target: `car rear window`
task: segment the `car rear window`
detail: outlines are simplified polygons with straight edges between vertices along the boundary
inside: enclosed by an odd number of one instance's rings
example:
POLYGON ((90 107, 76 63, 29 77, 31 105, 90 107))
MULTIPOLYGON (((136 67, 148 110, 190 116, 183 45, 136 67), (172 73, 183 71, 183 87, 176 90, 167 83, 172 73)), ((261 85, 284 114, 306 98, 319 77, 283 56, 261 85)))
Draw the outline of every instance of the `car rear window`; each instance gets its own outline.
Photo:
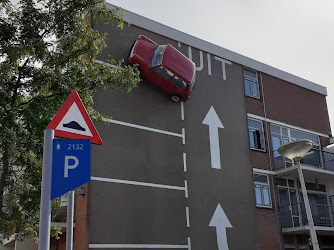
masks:
POLYGON ((166 45, 159 45, 155 50, 152 56, 151 61, 151 66, 154 67, 161 65, 164 51, 166 47, 166 45))

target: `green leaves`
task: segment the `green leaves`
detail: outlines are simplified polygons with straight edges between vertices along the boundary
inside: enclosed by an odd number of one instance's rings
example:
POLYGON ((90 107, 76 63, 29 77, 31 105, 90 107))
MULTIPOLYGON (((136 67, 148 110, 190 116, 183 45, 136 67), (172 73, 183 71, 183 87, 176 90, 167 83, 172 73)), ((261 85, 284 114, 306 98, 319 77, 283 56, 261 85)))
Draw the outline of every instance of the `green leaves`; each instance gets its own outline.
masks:
POLYGON ((90 21, 97 19, 117 25, 122 28, 124 23, 122 11, 118 8, 112 9, 107 8, 105 1, 101 0, 22 0, 14 7, 9 0, 2 0, 0 4, 0 175, 0 228, 0 232, 12 232, 13 228, 20 225, 20 232, 27 236, 37 237, 37 229, 40 193, 43 131, 62 104, 74 89, 78 92, 92 118, 101 121, 103 116, 93 109, 92 95, 96 90, 121 91, 128 92, 135 87, 140 80, 138 68, 131 66, 124 66, 122 62, 109 61, 114 67, 95 63, 96 56, 106 47, 104 36, 91 28, 90 21))

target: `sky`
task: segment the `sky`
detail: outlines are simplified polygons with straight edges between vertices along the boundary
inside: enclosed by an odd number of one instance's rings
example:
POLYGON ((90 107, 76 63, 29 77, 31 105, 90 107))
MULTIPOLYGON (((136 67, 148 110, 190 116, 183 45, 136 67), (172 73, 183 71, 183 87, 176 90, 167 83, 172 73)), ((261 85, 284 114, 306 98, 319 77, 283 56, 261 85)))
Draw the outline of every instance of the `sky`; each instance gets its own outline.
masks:
POLYGON ((334 10, 334 0, 209 0, 205 1, 193 0, 170 0, 166 1, 154 0, 106 0, 108 2, 171 27, 256 60, 326 87, 328 92, 327 101, 331 123, 332 133, 334 133, 334 10))

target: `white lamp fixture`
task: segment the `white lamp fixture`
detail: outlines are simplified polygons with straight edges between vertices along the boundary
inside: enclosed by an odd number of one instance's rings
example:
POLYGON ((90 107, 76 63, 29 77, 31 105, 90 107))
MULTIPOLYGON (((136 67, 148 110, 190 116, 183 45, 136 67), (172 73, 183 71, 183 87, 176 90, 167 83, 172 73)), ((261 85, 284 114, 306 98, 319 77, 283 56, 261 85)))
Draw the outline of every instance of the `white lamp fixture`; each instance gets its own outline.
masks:
POLYGON ((278 153, 285 157, 295 161, 297 164, 298 173, 301 187, 304 200, 306 213, 311 237, 312 240, 313 250, 320 250, 315 229, 313 218, 308 197, 302 170, 300 166, 300 162, 302 158, 306 155, 313 145, 312 141, 308 140, 297 140, 283 145, 277 149, 278 153))
POLYGON ((298 162, 299 161, 305 156, 312 147, 313 145, 312 141, 308 140, 298 140, 296 141, 290 142, 281 146, 277 150, 279 154, 285 157, 298 162))

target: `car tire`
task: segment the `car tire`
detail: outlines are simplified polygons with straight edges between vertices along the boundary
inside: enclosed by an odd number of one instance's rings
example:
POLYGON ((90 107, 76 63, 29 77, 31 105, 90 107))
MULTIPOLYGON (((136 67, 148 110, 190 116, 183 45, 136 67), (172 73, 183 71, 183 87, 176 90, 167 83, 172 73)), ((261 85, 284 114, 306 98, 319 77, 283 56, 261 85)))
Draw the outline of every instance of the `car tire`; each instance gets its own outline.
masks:
POLYGON ((171 94, 169 97, 171 101, 175 102, 176 103, 180 102, 182 99, 179 95, 175 94, 171 94))

